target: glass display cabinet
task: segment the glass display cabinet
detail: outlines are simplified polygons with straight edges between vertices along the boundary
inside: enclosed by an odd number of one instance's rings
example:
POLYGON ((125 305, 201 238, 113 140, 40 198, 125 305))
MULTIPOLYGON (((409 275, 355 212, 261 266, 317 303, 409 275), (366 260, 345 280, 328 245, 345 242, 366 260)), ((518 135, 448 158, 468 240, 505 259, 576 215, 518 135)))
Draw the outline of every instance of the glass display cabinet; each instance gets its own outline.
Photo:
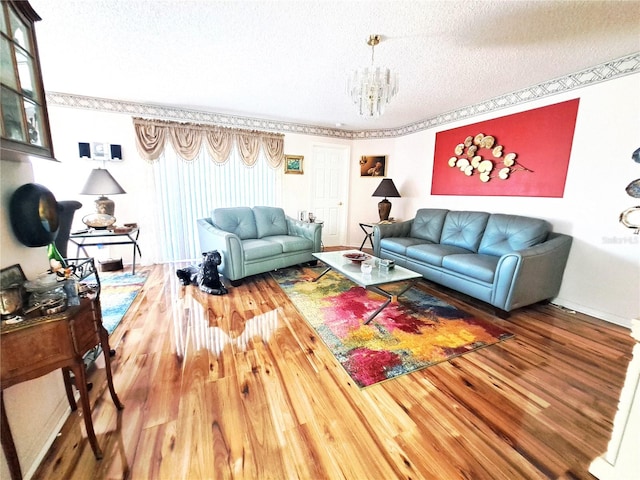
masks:
POLYGON ((25 161, 33 157, 44 158, 54 160, 49 123, 34 25, 40 18, 27 1, 2 0, 0 12, 0 85, 1 91, 0 114, 1 118, 0 127, 0 160, 25 161))

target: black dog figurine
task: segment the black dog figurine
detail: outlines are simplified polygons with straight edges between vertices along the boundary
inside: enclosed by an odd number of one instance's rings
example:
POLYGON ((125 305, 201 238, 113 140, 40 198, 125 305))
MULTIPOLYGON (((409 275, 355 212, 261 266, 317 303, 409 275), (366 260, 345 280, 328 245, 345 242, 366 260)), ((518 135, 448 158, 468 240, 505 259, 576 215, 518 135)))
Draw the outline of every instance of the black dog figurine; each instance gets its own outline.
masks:
POLYGON ((216 250, 209 252, 202 253, 203 259, 201 264, 197 266, 191 266, 181 269, 176 270, 176 274, 182 285, 187 286, 193 284, 198 286, 205 293, 216 295, 222 295, 228 293, 228 291, 223 284, 220 279, 218 268, 222 261, 220 253, 216 250))

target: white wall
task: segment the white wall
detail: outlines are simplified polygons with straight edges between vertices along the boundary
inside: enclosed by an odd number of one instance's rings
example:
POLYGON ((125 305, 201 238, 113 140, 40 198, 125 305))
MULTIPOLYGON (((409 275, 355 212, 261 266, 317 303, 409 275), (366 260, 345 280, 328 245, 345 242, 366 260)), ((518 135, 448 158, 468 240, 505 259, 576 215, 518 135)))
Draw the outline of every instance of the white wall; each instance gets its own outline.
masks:
POLYGON ((283 184, 282 206, 287 214, 295 218, 298 211, 303 210, 308 211, 312 210, 312 201, 311 194, 312 188, 310 171, 312 173, 313 160, 312 155, 314 146, 341 145, 351 145, 351 140, 333 139, 323 137, 295 134, 285 134, 284 149, 285 155, 300 155, 304 156, 303 163, 303 175, 295 174, 288 174, 284 175, 283 184))
MULTIPOLYGON (((141 245, 142 258, 136 260, 142 264, 149 263, 150 257, 146 255, 144 246, 154 240, 143 233, 151 231, 151 216, 154 210, 153 204, 144 194, 144 185, 148 164, 138 156, 134 139, 132 117, 127 115, 61 107, 49 107, 49 113, 55 156, 61 163, 39 161, 34 167, 34 182, 44 185, 52 191, 58 200, 79 200, 83 205, 74 216, 74 230, 84 227, 82 220, 84 216, 95 212, 95 196, 79 195, 92 169, 97 168, 106 168, 123 188, 127 194, 115 195, 108 195, 115 203, 115 215, 118 225, 137 222, 141 228, 141 245), (121 145, 122 149, 123 161, 96 161, 79 157, 78 142, 98 142, 121 145)), ((128 245, 102 248, 93 247, 88 253, 100 260, 108 258, 122 258, 124 263, 130 263, 132 259, 132 247, 128 245)), ((75 256, 76 252, 70 244, 68 254, 69 258, 75 256)), ((147 254, 152 249, 147 248, 147 254)))
MULTIPOLYGON (((38 379, 13 386, 4 391, 4 399, 8 418, 20 460, 23 475, 26 479, 31 476, 46 451, 44 447, 50 445, 70 410, 68 405, 60 371, 55 371, 38 379)), ((46 247, 32 248, 25 247, 15 238, 10 223, 8 211, 11 196, 18 187, 33 180, 33 175, 31 163, 19 163, 0 161, 0 244, 0 265, 5 268, 16 263, 20 264, 27 278, 33 278, 48 269, 48 261, 46 247)), ((0 478, 10 478, 8 467, 4 455, 0 455, 0 478)))

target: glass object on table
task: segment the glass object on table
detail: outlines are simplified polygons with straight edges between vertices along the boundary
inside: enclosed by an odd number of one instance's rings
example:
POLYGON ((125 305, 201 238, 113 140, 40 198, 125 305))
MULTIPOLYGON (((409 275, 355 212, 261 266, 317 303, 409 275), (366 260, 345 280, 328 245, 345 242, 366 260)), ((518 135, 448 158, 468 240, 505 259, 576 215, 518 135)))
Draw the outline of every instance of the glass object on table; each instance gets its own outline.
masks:
POLYGON ((373 267, 372 263, 369 262, 369 261, 365 261, 361 263, 361 272, 365 275, 369 275, 372 273, 373 267))

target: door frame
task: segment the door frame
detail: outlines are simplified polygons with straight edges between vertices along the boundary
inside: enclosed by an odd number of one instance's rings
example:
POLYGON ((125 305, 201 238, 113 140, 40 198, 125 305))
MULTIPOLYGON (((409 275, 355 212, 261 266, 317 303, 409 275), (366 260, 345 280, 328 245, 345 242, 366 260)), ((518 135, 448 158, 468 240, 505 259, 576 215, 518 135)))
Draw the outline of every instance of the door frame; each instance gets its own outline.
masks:
MULTIPOLYGON (((342 203, 342 214, 338 222, 338 245, 346 245, 348 234, 349 200, 350 165, 351 153, 351 146, 344 144, 316 143, 312 143, 312 160, 314 165, 317 165, 317 149, 326 149, 337 150, 341 152, 342 159, 344 160, 344 165, 341 171, 340 191, 343 198, 342 203)), ((316 171, 312 169, 311 184, 311 204, 315 205, 315 184, 313 175, 316 171)))

